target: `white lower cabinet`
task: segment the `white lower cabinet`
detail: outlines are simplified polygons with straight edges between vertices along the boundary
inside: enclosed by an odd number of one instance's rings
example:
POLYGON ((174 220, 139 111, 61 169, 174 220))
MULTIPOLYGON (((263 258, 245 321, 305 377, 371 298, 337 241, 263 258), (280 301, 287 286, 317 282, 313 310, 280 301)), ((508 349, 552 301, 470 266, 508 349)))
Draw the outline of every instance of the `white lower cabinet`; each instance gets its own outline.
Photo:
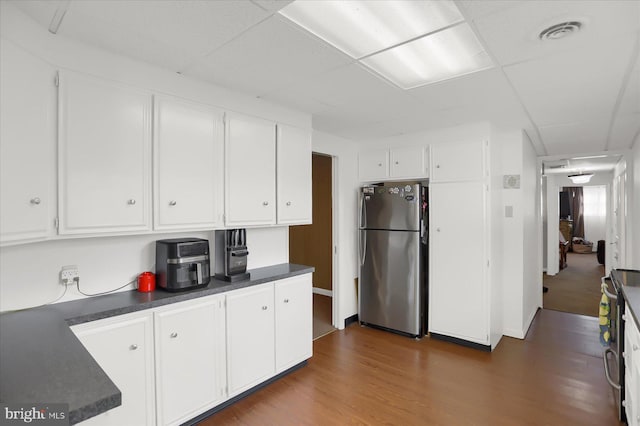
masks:
POLYGON ((72 329, 89 352, 122 393, 122 402, 120 406, 82 422, 83 425, 155 425, 155 392, 153 367, 154 363, 153 330, 152 313, 146 312, 110 318, 74 326, 72 329))
POLYGON ((640 425, 640 402, 639 398, 640 378, 640 333, 630 312, 626 312, 625 317, 624 350, 623 357, 625 365, 625 395, 623 395, 625 411, 628 425, 633 426, 640 425))
POLYGON ((74 326, 72 330, 122 393, 122 405, 85 421, 82 425, 175 425, 184 423, 311 357, 312 353, 312 278, 310 273, 228 292, 74 326))
POLYGON ((228 293, 226 301, 227 311, 227 349, 228 389, 230 397, 237 395, 274 375, 275 367, 274 298, 274 283, 268 283, 228 293))
POLYGON ((304 275, 276 281, 275 286, 275 347, 276 373, 279 373, 307 359, 312 356, 313 325, 312 310, 312 283, 311 274, 304 275))
POLYGON ((225 322, 224 309, 224 295, 180 303, 155 312, 156 372, 157 394, 157 420, 159 425, 179 424, 213 407, 227 398, 224 390, 226 385, 224 339, 225 322))

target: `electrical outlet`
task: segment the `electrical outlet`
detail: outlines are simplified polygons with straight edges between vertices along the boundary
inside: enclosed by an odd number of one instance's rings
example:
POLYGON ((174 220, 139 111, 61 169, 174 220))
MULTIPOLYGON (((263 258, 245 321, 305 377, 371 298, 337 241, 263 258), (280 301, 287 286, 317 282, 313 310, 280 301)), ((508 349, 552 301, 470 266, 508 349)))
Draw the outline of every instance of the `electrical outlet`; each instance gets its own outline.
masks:
POLYGON ((77 265, 69 265, 67 266, 63 266, 60 272, 60 281, 62 285, 71 285, 79 280, 79 270, 77 265))

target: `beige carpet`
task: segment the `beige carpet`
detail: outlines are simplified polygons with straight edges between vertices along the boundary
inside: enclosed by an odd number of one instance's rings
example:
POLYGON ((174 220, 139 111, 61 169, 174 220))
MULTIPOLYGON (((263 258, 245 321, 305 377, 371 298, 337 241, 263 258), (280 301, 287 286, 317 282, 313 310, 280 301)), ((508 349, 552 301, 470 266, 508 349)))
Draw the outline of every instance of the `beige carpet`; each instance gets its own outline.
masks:
POLYGON ((543 283, 549 290, 543 294, 543 308, 595 317, 598 316, 599 303, 601 296, 600 286, 601 278, 604 274, 604 266, 599 264, 595 253, 589 254, 567 253, 567 267, 554 276, 544 275, 543 283))
POLYGON ((331 315, 332 309, 332 298, 327 296, 317 294, 313 293, 313 340, 322 337, 336 330, 332 325, 331 315))

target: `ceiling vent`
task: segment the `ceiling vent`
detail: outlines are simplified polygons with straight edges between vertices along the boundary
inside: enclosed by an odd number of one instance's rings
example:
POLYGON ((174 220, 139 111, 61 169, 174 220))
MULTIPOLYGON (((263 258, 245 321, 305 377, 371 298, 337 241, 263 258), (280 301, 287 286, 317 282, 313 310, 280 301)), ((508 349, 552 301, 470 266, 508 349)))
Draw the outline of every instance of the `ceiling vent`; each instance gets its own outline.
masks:
POLYGON ((539 37, 542 40, 555 40, 563 38, 568 36, 580 30, 582 26, 582 23, 578 21, 569 21, 562 23, 556 24, 549 27, 540 32, 539 37))

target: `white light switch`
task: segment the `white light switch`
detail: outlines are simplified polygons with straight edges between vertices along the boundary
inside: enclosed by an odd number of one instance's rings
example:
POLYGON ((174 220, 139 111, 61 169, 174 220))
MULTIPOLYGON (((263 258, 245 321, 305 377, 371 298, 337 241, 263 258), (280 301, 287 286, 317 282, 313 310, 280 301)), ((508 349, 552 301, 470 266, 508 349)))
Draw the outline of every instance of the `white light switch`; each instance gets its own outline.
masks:
POLYGON ((509 218, 513 217, 513 206, 508 205, 506 206, 505 207, 505 217, 509 218))

